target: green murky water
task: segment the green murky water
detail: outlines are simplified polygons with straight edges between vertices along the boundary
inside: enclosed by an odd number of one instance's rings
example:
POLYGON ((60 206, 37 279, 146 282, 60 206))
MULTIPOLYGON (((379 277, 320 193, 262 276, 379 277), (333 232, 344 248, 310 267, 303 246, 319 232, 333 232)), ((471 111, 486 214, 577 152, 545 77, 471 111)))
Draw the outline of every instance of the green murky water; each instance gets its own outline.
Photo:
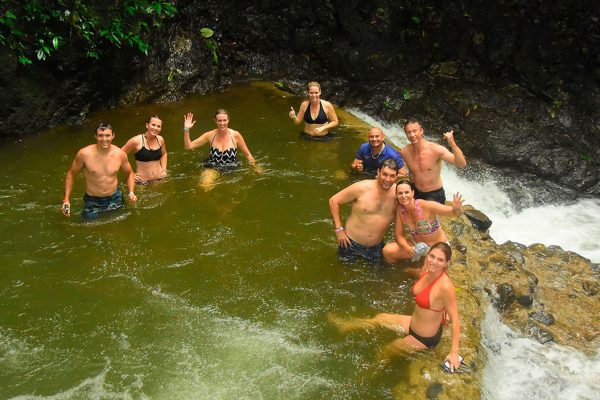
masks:
MULTIPOLYGON (((367 137, 364 125, 340 111, 341 123, 335 140, 322 143, 304 141, 286 115, 290 106, 297 107, 301 99, 281 93, 267 84, 242 85, 214 95, 190 97, 181 102, 117 109, 95 115, 87 126, 62 127, 0 146, 1 159, 0 214, 0 398, 107 399, 147 398, 158 399, 391 399, 393 388, 408 388, 407 359, 382 368, 377 359, 377 350, 396 336, 389 332, 352 334, 342 338, 327 321, 327 313, 362 317, 383 311, 409 313, 414 305, 408 295, 410 278, 393 268, 375 270, 363 265, 345 266, 338 261, 327 199, 352 181, 347 172, 359 144, 367 137), (139 203, 96 223, 83 224, 79 218, 84 187, 82 174, 76 181, 72 199, 74 216, 68 220, 59 213, 66 171, 78 149, 94 142, 94 126, 101 120, 113 123, 117 135, 113 143, 122 146, 128 138, 143 131, 145 120, 152 112, 161 115, 169 156, 169 179, 164 183, 138 188, 139 203), (183 113, 193 111, 198 121, 191 138, 214 127, 213 112, 222 106, 231 112, 230 127, 241 131, 257 161, 266 169, 263 175, 254 175, 245 162, 242 170, 222 177, 210 193, 199 188, 200 162, 208 156, 207 147, 191 152, 183 151, 183 113)), ((433 357, 426 352, 415 357, 433 357)))

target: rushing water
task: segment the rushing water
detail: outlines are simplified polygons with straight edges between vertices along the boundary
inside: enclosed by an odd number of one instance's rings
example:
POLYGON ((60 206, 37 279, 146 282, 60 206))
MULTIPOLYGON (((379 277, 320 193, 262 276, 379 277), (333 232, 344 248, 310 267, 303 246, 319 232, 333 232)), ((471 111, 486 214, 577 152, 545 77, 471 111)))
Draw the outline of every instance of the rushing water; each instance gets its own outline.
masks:
MULTIPOLYGON (((191 97, 176 103, 125 108, 99 113, 86 126, 57 128, 1 146, 0 227, 0 398, 36 399, 127 398, 186 399, 190 398, 253 399, 392 399, 392 391, 411 386, 406 359, 382 369, 376 355, 381 346, 396 336, 392 333, 339 335, 327 322, 328 313, 358 316, 384 311, 410 313, 414 304, 408 294, 411 279, 395 268, 374 270, 363 265, 348 266, 338 263, 327 199, 350 182, 347 172, 359 144, 365 140, 367 129, 363 123, 340 111, 343 126, 336 129, 337 138, 331 142, 315 143, 302 140, 286 115, 290 106, 297 107, 301 99, 287 96, 265 84, 243 85, 215 95, 191 97), (169 179, 164 183, 138 188, 139 203, 96 223, 83 223, 76 215, 82 206, 83 178, 79 175, 72 198, 74 216, 68 220, 59 213, 65 174, 78 148, 94 142, 94 126, 101 120, 112 122, 116 132, 115 144, 122 145, 132 135, 142 132, 148 114, 160 114, 169 155, 169 179), (265 173, 256 176, 246 165, 234 174, 223 176, 212 191, 206 192, 199 186, 199 162, 207 157, 207 147, 185 153, 181 129, 184 112, 193 111, 198 121, 192 132, 192 138, 213 127, 213 110, 223 107, 231 111, 231 127, 240 130, 265 173)), ((448 193, 461 190, 469 202, 491 215, 495 223, 514 216, 509 199, 490 178, 472 183, 450 168, 443 171, 448 193)), ((397 146, 406 140, 396 127, 385 129, 397 146)), ((424 351, 414 357, 437 364, 439 355, 424 351)), ((506 233, 512 240, 527 242, 515 233, 506 233)), ((589 217, 597 225, 598 213, 589 217)), ((594 201, 585 208, 599 207, 594 201)))
MULTIPOLYGON (((559 246, 587 257, 593 262, 600 263, 600 201, 596 199, 582 199, 568 204, 547 202, 540 199, 548 197, 520 182, 512 182, 510 187, 500 185, 502 173, 491 167, 477 163, 470 165, 471 173, 466 174, 453 167, 444 167, 442 172, 447 195, 460 190, 467 202, 487 214, 493 222, 490 234, 498 244, 509 240, 525 244, 540 243, 559 246)), ((490 306, 482 325, 484 346, 487 356, 487 363, 483 372, 482 398, 493 400, 505 400, 535 398, 541 399, 582 400, 592 400, 600 397, 600 348, 596 355, 590 357, 574 349, 552 344, 542 345, 519 334, 500 322, 497 312, 490 306)), ((408 143, 400 126, 384 124, 354 109, 353 113, 370 124, 382 127, 390 140, 400 147, 408 143)), ((460 136, 456 139, 460 147, 460 136)))

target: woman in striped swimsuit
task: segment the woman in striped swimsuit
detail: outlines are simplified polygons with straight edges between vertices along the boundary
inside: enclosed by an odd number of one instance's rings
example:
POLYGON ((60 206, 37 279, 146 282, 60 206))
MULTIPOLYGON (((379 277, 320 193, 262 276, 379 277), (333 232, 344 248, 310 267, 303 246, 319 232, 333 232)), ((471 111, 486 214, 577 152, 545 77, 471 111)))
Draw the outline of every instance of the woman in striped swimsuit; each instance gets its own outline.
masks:
POLYGON ((215 115, 215 120, 217 128, 206 132, 196 139, 192 141, 190 138, 190 129, 194 126, 195 122, 192 112, 184 115, 184 146, 186 150, 192 150, 202 146, 207 143, 210 143, 210 148, 209 157, 204 163, 205 169, 202 174, 202 185, 206 190, 210 190, 214 186, 214 182, 220 173, 231 171, 239 166, 239 162, 237 158, 237 152, 238 148, 246 157, 251 166, 257 171, 257 167, 255 161, 246 144, 243 137, 238 131, 228 128, 229 120, 229 115, 227 111, 223 109, 218 109, 215 115))

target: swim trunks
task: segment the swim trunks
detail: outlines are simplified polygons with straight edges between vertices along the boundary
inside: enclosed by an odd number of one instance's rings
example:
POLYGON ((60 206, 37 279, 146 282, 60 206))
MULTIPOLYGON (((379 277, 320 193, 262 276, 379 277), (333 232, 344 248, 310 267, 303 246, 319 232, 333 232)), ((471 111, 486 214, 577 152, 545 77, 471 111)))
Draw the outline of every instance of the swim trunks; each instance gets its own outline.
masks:
POLYGON ((310 135, 305 132, 300 132, 300 137, 305 140, 312 141, 328 141, 334 139, 334 135, 330 132, 325 135, 321 136, 314 136, 310 135))
POLYGON ((432 348, 436 346, 439 342, 441 338, 443 330, 442 326, 441 324, 438 331, 434 336, 430 337, 424 337, 419 335, 415 333, 409 325, 409 335, 413 336, 416 339, 428 348, 432 348))
POLYGON ((391 158, 395 160, 398 165, 398 169, 402 168, 404 164, 402 157, 392 146, 385 144, 383 149, 377 156, 373 156, 372 146, 368 142, 361 145, 355 157, 357 159, 363 161, 363 172, 366 174, 375 176, 379 167, 380 167, 384 160, 391 158))
POLYGON ((414 195, 414 199, 419 199, 435 201, 444 205, 446 200, 445 191, 443 187, 434 191, 426 192, 422 192, 415 188, 414 195))
POLYGON ((84 219, 91 220, 98 218, 101 213, 117 210, 124 206, 122 191, 117 187, 113 195, 105 197, 90 196, 86 193, 84 196, 84 207, 81 214, 84 219))
POLYGON ((376 264, 380 264, 383 258, 382 251, 384 245, 383 241, 376 245, 371 247, 367 247, 358 243, 347 236, 351 243, 348 247, 338 246, 338 254, 341 260, 345 262, 357 262, 360 258, 364 259, 370 263, 376 264))
POLYGON ((319 105, 320 105, 318 114, 316 118, 314 119, 312 118, 310 108, 310 104, 308 105, 306 110, 304 113, 304 121, 309 124, 325 124, 329 122, 321 101, 319 101, 319 105))

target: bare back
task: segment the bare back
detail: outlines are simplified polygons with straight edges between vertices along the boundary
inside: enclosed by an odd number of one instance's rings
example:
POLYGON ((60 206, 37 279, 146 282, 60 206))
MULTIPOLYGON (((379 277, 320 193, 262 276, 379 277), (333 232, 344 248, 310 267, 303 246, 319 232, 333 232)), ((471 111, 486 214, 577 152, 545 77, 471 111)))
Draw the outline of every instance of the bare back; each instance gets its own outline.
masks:
POLYGON ((365 180, 360 182, 360 195, 353 201, 351 213, 347 219, 345 229, 348 236, 357 242, 368 247, 373 246, 381 242, 389 225, 394 218, 396 210, 395 189, 395 185, 386 191, 380 187, 376 180, 365 180))

